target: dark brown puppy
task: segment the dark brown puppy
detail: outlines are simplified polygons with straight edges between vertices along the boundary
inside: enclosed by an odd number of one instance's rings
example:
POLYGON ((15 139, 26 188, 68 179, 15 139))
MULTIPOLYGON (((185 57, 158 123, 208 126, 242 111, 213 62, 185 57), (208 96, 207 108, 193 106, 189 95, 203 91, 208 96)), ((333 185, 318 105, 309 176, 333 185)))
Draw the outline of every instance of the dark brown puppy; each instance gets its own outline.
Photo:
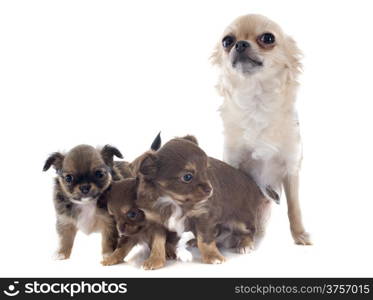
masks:
POLYGON ((110 254, 115 249, 117 240, 117 233, 114 221, 109 215, 105 206, 100 200, 102 196, 110 186, 113 180, 118 180, 132 175, 128 162, 114 162, 112 157, 116 156, 122 159, 122 155, 118 149, 111 146, 107 145, 100 150, 88 145, 79 145, 64 154, 58 152, 51 154, 45 163, 43 170, 46 171, 52 166, 56 169, 57 175, 54 188, 54 202, 57 218, 56 227, 60 242, 56 255, 56 259, 66 259, 70 257, 71 252, 75 236, 78 230, 88 234, 95 232, 102 232, 102 252, 104 256, 110 254))
POLYGON ((165 144, 160 150, 154 153, 149 152, 144 155, 139 167, 140 177, 140 183, 137 203, 145 212, 147 218, 153 216, 156 208, 161 216, 161 220, 168 228, 181 234, 187 224, 197 237, 197 243, 204 263, 220 263, 224 261, 224 257, 220 253, 216 244, 220 241, 225 247, 235 247, 241 253, 246 252, 252 248, 254 238, 262 223, 261 206, 267 202, 258 187, 249 176, 223 162, 207 156, 202 149, 198 147, 197 140, 191 136, 174 139, 165 144))
POLYGON ((116 222, 117 229, 120 237, 117 248, 113 253, 102 261, 102 264, 106 266, 123 262, 123 260, 135 245, 143 243, 147 244, 151 250, 149 258, 143 264, 143 269, 157 269, 163 267, 167 258, 176 258, 175 250, 178 239, 176 233, 168 231, 162 224, 146 219, 144 212, 137 207, 136 201, 137 197, 138 181, 136 178, 130 178, 113 183, 109 191, 106 193, 104 198, 108 208, 109 213, 113 216, 116 222), (166 248, 164 245, 166 242, 166 248))

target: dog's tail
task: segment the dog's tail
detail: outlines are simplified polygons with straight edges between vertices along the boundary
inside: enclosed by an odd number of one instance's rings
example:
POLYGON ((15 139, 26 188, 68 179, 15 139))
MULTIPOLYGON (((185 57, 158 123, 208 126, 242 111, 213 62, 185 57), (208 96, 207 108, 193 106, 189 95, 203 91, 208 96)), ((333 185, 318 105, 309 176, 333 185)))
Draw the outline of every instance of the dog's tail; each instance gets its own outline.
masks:
POLYGON ((151 150, 156 151, 161 147, 161 142, 162 144, 161 137, 161 133, 160 131, 152 143, 150 147, 151 150))

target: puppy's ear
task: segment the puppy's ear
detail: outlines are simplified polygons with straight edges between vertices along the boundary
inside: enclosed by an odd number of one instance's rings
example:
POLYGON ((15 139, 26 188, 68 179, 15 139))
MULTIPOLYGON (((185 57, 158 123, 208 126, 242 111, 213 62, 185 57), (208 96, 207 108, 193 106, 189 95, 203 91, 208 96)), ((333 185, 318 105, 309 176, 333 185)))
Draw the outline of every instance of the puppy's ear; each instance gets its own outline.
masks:
POLYGON ((140 163, 139 169, 139 173, 143 175, 145 179, 146 179, 150 180, 155 178, 157 174, 158 170, 158 159, 156 155, 152 153, 147 153, 143 158, 140 163))
POLYGON ((198 141, 197 141, 196 137, 195 137, 192 135, 187 135, 181 138, 189 141, 197 145, 198 145, 198 141))
POLYGON ((112 167, 114 163, 113 157, 115 156, 119 158, 123 158, 123 156, 120 151, 116 148, 112 146, 108 145, 105 145, 101 151, 101 155, 106 165, 112 167))
POLYGON ((43 171, 47 171, 53 164, 53 166, 56 170, 60 170, 62 168, 62 164, 65 156, 58 152, 55 152, 48 157, 43 167, 43 171))
POLYGON ((161 135, 160 137, 161 132, 160 131, 152 143, 150 149, 154 151, 157 151, 161 146, 161 135))

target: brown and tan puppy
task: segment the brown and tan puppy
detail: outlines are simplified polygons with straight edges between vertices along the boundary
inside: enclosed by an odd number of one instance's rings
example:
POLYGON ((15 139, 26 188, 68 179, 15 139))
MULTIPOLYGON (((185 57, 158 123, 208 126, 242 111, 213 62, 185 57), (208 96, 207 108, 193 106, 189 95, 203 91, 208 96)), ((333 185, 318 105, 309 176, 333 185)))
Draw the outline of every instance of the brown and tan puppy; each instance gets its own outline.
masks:
POLYGON ((176 233, 168 231, 161 223, 150 220, 147 220, 143 211, 137 207, 136 198, 137 200, 138 180, 135 178, 130 178, 113 183, 110 189, 105 195, 105 201, 107 205, 109 213, 113 216, 116 222, 116 226, 120 237, 116 250, 102 261, 102 264, 106 266, 121 263, 133 247, 138 244, 145 244, 149 246, 151 251, 149 258, 143 263, 143 268, 147 270, 157 269, 163 267, 166 261, 166 257, 171 259, 176 258, 175 250, 178 239, 176 233))
MULTIPOLYGON (((118 149, 109 145, 104 146, 101 150, 88 145, 79 145, 72 149, 67 154, 56 152, 50 155, 44 164, 43 171, 47 171, 53 165, 58 175, 55 180, 54 193, 54 202, 57 218, 56 227, 60 242, 56 255, 56 259, 68 259, 71 253, 76 233, 79 230, 87 234, 94 232, 102 232, 102 252, 104 257, 110 254, 116 248, 118 236, 113 218, 108 214, 106 204, 102 201, 102 197, 109 188, 112 182, 125 178, 134 177, 138 166, 137 160, 130 164, 124 161, 113 161, 114 156, 122 158, 122 155, 118 149)), ((161 138, 159 133, 150 146, 153 151, 158 150, 161 145, 161 138)))
POLYGON ((224 259, 217 247, 217 242, 221 242, 223 246, 236 248, 238 252, 245 253, 251 249, 257 232, 261 230, 262 222, 262 205, 266 205, 267 201, 251 177, 221 161, 208 157, 202 149, 198 147, 196 139, 190 135, 186 137, 173 139, 156 152, 149 152, 145 154, 139 168, 140 180, 137 204, 144 210, 146 217, 153 218, 154 210, 158 210, 161 220, 169 229, 181 235, 185 230, 186 225, 193 231, 197 238, 197 243, 204 263, 222 263, 224 259))
POLYGON ((110 186, 113 180, 117 180, 131 176, 131 171, 128 163, 122 162, 114 162, 112 157, 116 156, 122 159, 122 154, 114 147, 107 145, 100 150, 88 145, 78 145, 65 154, 57 152, 49 156, 45 163, 43 170, 46 171, 53 165, 58 175, 55 180, 54 193, 54 202, 57 218, 56 227, 60 242, 56 255, 56 259, 68 259, 71 253, 76 233, 79 230, 87 234, 94 232, 101 232, 102 236, 102 252, 104 256, 109 254, 115 249, 117 240, 117 233, 113 219, 108 213, 106 207, 100 200, 102 196, 110 186))

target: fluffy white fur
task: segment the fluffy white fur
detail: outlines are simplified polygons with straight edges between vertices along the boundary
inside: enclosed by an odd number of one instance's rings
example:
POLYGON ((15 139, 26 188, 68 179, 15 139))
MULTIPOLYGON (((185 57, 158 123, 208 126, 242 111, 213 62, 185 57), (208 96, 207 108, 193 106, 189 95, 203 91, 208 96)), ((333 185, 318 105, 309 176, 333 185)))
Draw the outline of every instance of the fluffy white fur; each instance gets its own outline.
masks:
POLYGON ((155 206, 162 207, 167 206, 171 206, 172 212, 171 216, 169 217, 168 222, 166 225, 169 230, 177 233, 179 237, 181 236, 184 231, 185 225, 185 215, 183 215, 183 212, 181 207, 180 206, 175 200, 168 196, 165 196, 158 198, 156 202, 155 201, 155 206))
POLYGON ((193 260, 193 256, 191 252, 187 249, 187 243, 191 240, 195 238, 194 234, 190 231, 183 233, 179 241, 178 242, 176 249, 176 253, 177 259, 183 262, 190 262, 193 260))
POLYGON ((309 238, 305 231, 302 223, 298 199, 298 175, 302 158, 302 151, 298 118, 295 106, 297 79, 301 66, 299 59, 301 54, 293 39, 283 33, 280 27, 269 19, 259 15, 248 15, 237 18, 225 31, 223 37, 227 35, 233 35, 237 41, 244 40, 250 43, 251 55, 262 62, 262 66, 249 72, 244 72, 242 66, 232 66, 232 58, 234 47, 229 52, 223 48, 221 42, 218 43, 212 57, 212 62, 220 67, 220 77, 217 87, 219 92, 224 98, 224 102, 220 109, 224 127, 224 160, 228 163, 247 172, 255 179, 266 197, 271 198, 267 191, 268 186, 280 196, 283 186, 285 186, 289 211, 289 217, 292 233, 296 243, 301 244, 310 244, 309 238), (262 49, 257 42, 257 37, 266 32, 272 32, 276 38, 276 45, 271 49, 262 49))
POLYGON ((90 201, 88 202, 80 205, 80 212, 78 216, 77 222, 77 226, 79 230, 80 230, 87 235, 95 231, 96 227, 96 221, 97 223, 96 216, 96 205, 97 207, 96 201, 90 201))
POLYGON ((159 198, 158 198, 154 205, 157 207, 162 207, 171 206, 172 212, 171 216, 170 216, 166 225, 169 230, 177 233, 180 238, 176 247, 176 255, 178 260, 185 262, 189 262, 193 260, 193 256, 191 252, 187 249, 187 245, 188 241, 194 238, 194 234, 191 232, 185 232, 185 220, 186 216, 183 213, 182 209, 178 203, 174 199, 169 196, 164 196, 159 198))
POLYGON ((94 232, 99 232, 97 231, 101 228, 98 226, 100 222, 105 222, 104 218, 102 218, 100 214, 97 213, 97 199, 91 198, 82 198, 81 201, 73 200, 75 199, 70 199, 71 202, 77 204, 79 212, 76 221, 68 217, 58 216, 58 222, 63 224, 64 223, 69 224, 73 223, 80 230, 84 233, 88 235, 94 232))

